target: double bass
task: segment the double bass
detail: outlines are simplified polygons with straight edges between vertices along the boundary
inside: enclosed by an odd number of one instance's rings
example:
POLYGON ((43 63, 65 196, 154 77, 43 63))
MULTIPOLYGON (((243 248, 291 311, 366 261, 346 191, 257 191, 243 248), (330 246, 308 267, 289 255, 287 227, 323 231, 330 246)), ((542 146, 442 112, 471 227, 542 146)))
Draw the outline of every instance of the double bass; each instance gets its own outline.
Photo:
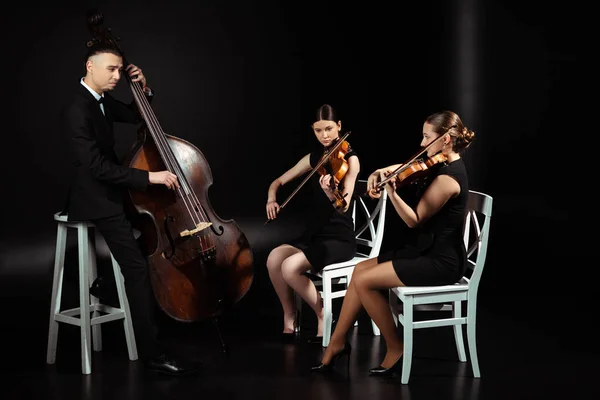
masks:
MULTIPOLYGON (((177 321, 190 322, 219 317, 225 309, 236 304, 248 292, 253 280, 253 256, 248 240, 234 220, 223 220, 214 211, 209 201, 208 190, 213 181, 210 167, 202 152, 189 142, 164 132, 143 91, 140 82, 133 82, 128 74, 123 74, 127 80, 135 102, 143 120, 136 142, 122 163, 128 167, 151 171, 168 170, 177 176, 180 186, 171 191, 162 185, 149 186, 145 192, 129 190, 126 203, 133 216, 134 227, 141 231, 142 246, 148 259, 151 283, 157 303, 166 314, 177 321)), ((110 45, 122 54, 124 66, 129 64, 110 29, 103 27, 103 15, 95 11, 87 14, 87 24, 94 38, 87 43, 88 47, 98 42, 110 45)))

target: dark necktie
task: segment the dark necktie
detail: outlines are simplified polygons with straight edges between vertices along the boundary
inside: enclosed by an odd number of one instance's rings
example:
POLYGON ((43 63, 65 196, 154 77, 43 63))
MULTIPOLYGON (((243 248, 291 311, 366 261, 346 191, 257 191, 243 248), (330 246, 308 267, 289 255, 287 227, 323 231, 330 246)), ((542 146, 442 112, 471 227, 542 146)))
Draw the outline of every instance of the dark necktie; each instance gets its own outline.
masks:
POLYGON ((101 98, 97 100, 104 115, 106 115, 103 104, 104 102, 104 97, 101 97, 101 98))

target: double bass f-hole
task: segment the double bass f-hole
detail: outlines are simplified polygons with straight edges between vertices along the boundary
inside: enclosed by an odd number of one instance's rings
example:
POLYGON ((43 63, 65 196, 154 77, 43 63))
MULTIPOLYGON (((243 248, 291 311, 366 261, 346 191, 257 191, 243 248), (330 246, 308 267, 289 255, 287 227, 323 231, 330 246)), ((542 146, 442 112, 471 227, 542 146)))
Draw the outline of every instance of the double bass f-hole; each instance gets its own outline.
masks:
POLYGON ((163 227, 169 243, 169 245, 171 249, 171 253, 169 255, 165 249, 162 254, 163 254, 164 258, 168 259, 169 260, 172 258, 175 253, 175 244, 169 228, 169 222, 173 222, 174 220, 173 216, 168 215, 167 216, 164 220, 164 225, 163 227))

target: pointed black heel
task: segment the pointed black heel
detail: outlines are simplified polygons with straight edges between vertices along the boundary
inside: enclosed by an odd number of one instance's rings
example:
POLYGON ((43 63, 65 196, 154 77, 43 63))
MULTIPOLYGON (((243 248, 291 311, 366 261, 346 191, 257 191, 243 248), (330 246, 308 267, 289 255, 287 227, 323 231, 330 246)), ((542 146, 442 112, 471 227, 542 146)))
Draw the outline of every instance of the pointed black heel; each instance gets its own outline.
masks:
POLYGON ((299 339, 300 328, 298 323, 299 319, 299 314, 297 311, 296 316, 293 325, 293 332, 289 333, 283 332, 280 334, 280 338, 281 342, 286 343, 293 343, 298 341, 299 339))
POLYGON ((370 369, 369 374, 373 376, 391 376, 398 369, 399 369, 402 363, 403 356, 401 355, 395 363, 389 368, 385 368, 381 366, 382 365, 370 369))
POLYGON ((347 355, 347 368, 349 369, 350 358, 350 354, 352 349, 349 343, 347 341, 342 349, 342 350, 334 355, 331 360, 327 365, 322 363, 317 366, 311 367, 311 371, 314 372, 328 373, 332 372, 335 364, 343 355, 347 355))

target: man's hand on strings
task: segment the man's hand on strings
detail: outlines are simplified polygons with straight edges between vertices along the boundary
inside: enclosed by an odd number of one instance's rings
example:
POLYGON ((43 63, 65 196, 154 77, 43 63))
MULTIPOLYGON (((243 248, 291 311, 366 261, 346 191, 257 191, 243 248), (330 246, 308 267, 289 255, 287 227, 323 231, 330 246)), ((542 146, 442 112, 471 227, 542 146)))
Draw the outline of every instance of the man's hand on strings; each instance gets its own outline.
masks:
POLYGON ((166 186, 170 189, 180 188, 180 186, 176 175, 168 171, 161 171, 159 172, 149 172, 149 182, 152 184, 162 184, 166 186))

